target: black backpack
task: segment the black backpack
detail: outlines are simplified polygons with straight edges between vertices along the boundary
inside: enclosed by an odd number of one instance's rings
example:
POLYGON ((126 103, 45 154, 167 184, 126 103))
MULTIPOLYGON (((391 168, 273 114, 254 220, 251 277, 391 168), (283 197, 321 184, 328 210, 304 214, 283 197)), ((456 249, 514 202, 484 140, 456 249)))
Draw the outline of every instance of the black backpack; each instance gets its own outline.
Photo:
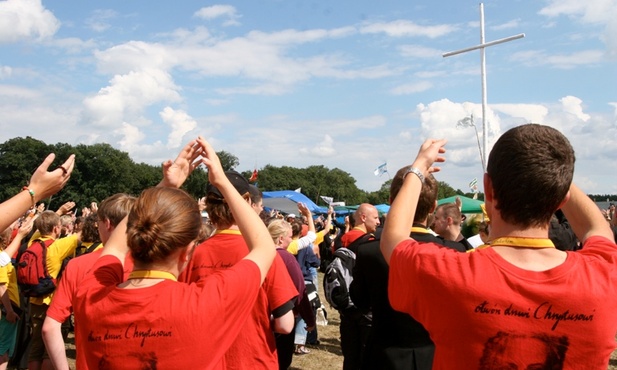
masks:
POLYGON ((355 253, 347 248, 341 248, 334 252, 334 258, 330 264, 326 267, 323 280, 324 295, 328 303, 336 310, 344 310, 353 307, 353 303, 350 298, 349 291, 349 287, 353 279, 352 273, 355 262, 355 253))

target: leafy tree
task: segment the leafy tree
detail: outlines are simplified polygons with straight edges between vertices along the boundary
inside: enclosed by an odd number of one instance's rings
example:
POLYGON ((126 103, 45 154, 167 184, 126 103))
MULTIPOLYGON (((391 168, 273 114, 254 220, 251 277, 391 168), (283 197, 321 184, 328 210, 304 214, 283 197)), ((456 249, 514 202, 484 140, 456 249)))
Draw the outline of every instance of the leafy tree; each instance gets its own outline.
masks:
POLYGON ((383 183, 378 191, 373 192, 368 195, 368 202, 372 204, 389 204, 390 192, 390 187, 392 182, 392 178, 383 183))
POLYGON ((218 156, 224 171, 235 169, 239 164, 240 163, 238 158, 232 154, 225 151, 220 151, 215 153, 218 155, 218 156))
MULTIPOLYGON (((135 163, 126 152, 119 151, 108 144, 80 145, 74 146, 64 143, 49 145, 30 137, 11 139, 0 145, 0 195, 0 201, 6 200, 21 190, 42 160, 51 152, 56 153, 56 158, 51 167, 52 169, 64 162, 71 153, 76 154, 76 164, 70 180, 63 190, 46 202, 51 202, 51 209, 56 209, 66 201, 76 201, 78 209, 87 205, 94 201, 99 202, 111 195, 120 192, 137 195, 144 189, 155 185, 161 180, 161 166, 154 166, 142 163, 135 163)), ((301 189, 302 193, 318 204, 325 205, 320 196, 332 197, 336 201, 343 201, 349 205, 355 205, 365 202, 376 204, 388 203, 391 180, 386 181, 378 191, 368 192, 358 189, 355 179, 348 173, 337 168, 330 169, 322 165, 316 165, 305 168, 297 168, 288 166, 276 167, 268 164, 258 171, 258 186, 265 191, 301 189)), ((204 196, 208 180, 205 168, 197 168, 184 184, 183 189, 196 198, 204 196)), ((221 150, 218 155, 224 170, 235 169, 239 164, 238 158, 230 153, 221 150)), ((455 189, 443 182, 439 182, 439 198, 457 195, 474 196, 455 189)), ((252 170, 242 173, 248 178, 252 175, 252 170)))

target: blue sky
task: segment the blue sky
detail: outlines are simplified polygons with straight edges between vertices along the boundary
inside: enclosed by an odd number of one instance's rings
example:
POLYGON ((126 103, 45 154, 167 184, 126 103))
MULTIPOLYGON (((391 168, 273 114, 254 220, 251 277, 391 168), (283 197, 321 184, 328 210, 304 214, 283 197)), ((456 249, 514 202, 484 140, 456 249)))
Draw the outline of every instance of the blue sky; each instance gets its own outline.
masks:
MULTIPOLYGON (((270 165, 301 167, 319 165, 344 170, 356 179, 359 188, 369 191, 378 190, 389 175, 374 176, 375 167, 387 161, 390 173, 412 162, 422 141, 429 137, 449 139, 447 160, 437 178, 465 191, 474 176, 481 180, 482 170, 474 128, 456 128, 456 122, 472 114, 481 136, 482 109, 479 50, 443 59, 443 53, 476 45, 480 42, 480 3, 473 1, 356 1, 317 2, 272 0, 220 2, 172 1, 144 1, 0 0, 0 141, 28 135, 49 143, 90 144, 104 142, 129 153, 134 160, 155 164, 172 157, 185 142, 201 133, 219 150, 227 151, 239 157, 241 171, 270 165)), ((504 130, 528 122, 540 122, 560 129, 571 141, 577 153, 576 183, 589 193, 617 193, 617 143, 617 0, 568 0, 516 1, 494 0, 484 2, 486 42, 525 32, 525 38, 487 48, 488 148, 504 130)))

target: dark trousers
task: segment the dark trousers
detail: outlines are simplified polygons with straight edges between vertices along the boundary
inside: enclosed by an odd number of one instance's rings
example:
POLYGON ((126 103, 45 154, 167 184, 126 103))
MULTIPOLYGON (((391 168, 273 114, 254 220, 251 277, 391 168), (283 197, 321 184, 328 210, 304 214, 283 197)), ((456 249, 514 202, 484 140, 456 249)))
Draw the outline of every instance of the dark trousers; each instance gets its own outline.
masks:
POLYGON ((279 370, 285 370, 289 368, 292 362, 295 346, 294 342, 295 332, 293 331, 288 334, 283 334, 275 333, 275 338, 278 358, 279 370))
POLYGON ((372 319, 370 314, 364 314, 358 309, 354 307, 339 312, 340 316, 340 325, 341 349, 344 357, 343 370, 357 370, 361 368, 362 362, 362 356, 365 351, 366 344, 370 333, 372 319))

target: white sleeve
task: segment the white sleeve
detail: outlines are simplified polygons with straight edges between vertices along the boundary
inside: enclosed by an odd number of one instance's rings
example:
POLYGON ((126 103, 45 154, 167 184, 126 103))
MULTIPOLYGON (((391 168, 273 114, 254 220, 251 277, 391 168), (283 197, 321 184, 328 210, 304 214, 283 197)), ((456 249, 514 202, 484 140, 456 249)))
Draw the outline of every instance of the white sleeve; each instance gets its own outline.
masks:
POLYGON ((3 267, 11 263, 11 258, 6 252, 2 251, 1 253, 0 251, 0 267, 3 267))
POLYGON ((316 233, 312 231, 308 231, 306 236, 302 237, 298 239, 298 250, 305 248, 311 245, 316 239, 316 233))

